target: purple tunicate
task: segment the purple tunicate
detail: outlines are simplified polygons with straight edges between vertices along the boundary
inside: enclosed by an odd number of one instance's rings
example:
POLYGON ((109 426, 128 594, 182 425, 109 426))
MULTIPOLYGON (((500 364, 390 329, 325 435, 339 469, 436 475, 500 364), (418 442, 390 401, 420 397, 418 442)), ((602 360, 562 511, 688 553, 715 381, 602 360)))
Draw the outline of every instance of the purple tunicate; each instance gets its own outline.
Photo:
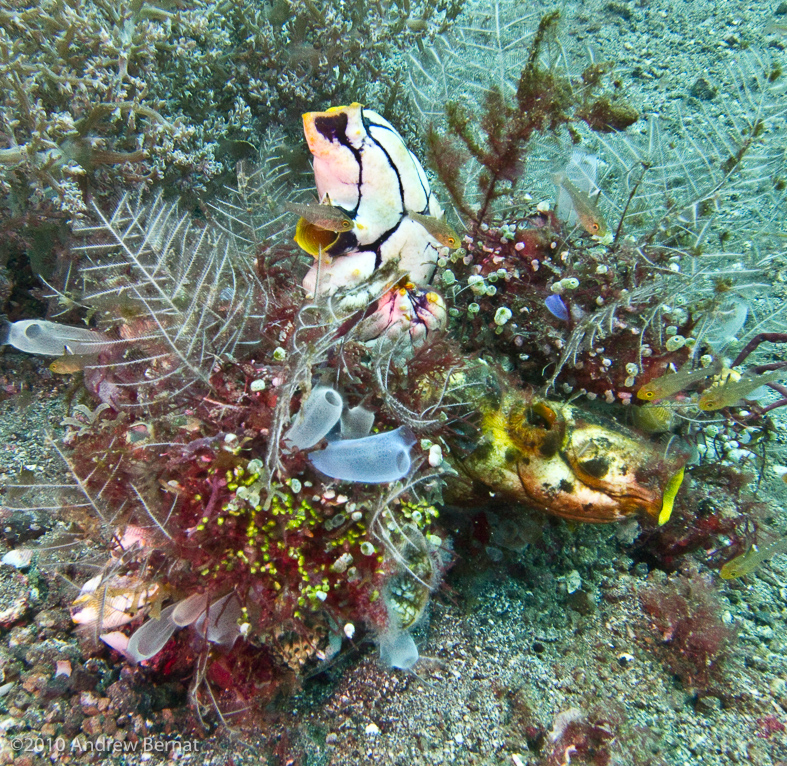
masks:
POLYGON ((562 321, 568 321, 569 317, 568 309, 560 296, 556 294, 553 294, 545 299, 545 305, 549 312, 562 321))

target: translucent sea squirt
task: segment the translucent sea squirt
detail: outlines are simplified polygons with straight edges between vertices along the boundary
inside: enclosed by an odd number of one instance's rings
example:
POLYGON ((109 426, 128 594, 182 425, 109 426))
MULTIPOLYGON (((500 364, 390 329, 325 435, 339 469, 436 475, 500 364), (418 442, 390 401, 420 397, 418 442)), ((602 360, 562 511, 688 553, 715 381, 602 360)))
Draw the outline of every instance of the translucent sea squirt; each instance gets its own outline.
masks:
POLYGON ((285 435, 284 439, 286 443, 299 449, 305 449, 316 444, 327 435, 340 419, 344 405, 343 399, 337 391, 330 387, 321 386, 314 389, 308 398, 303 404, 292 426, 285 435))
POLYGON ((311 453, 308 458, 315 468, 330 477, 338 480, 367 483, 387 483, 403 477, 409 472, 411 462, 410 449, 416 440, 411 431, 404 426, 394 430, 358 439, 347 439, 331 442, 326 449, 311 453))
POLYGON ((113 341, 102 333, 78 327, 74 327, 44 320, 28 319, 6 324, 0 329, 0 343, 11 345, 22 352, 59 357, 65 353, 74 354, 97 354, 113 347, 113 341))

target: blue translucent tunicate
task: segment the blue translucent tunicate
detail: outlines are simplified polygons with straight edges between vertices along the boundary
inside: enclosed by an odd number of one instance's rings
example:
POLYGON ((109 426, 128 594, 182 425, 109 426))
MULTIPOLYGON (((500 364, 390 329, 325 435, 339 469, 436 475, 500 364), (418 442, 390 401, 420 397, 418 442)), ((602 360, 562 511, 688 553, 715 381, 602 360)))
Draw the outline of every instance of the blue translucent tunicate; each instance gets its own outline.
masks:
POLYGON ((410 632, 393 629, 388 631, 380 637, 380 643, 379 648, 381 661, 387 666, 407 670, 411 669, 419 659, 419 652, 410 632))
POLYGON ((291 445, 300 449, 305 449, 314 445, 327 435, 340 419, 344 404, 341 395, 331 387, 321 386, 314 389, 306 401, 302 406, 292 426, 283 438, 291 445))
POLYGON ((360 405, 344 411, 341 418, 341 434, 343 439, 355 439, 365 437, 370 434, 374 421, 374 413, 360 405))
POLYGON ((563 321, 568 321, 569 317, 569 312, 564 302, 560 296, 556 294, 553 294, 546 298, 545 303, 546 308, 557 318, 563 321))
POLYGON ((0 331, 0 343, 12 345, 19 350, 27 353, 61 357, 64 353, 75 354, 98 354, 113 347, 112 340, 102 333, 78 327, 74 327, 49 321, 37 320, 22 320, 4 325, 0 331))
POLYGON ((315 468, 330 477, 341 480, 368 483, 384 483, 396 480, 406 475, 410 468, 410 450, 415 441, 414 435, 405 426, 395 430, 358 439, 345 439, 332 442, 324 449, 310 454, 309 459, 315 468))

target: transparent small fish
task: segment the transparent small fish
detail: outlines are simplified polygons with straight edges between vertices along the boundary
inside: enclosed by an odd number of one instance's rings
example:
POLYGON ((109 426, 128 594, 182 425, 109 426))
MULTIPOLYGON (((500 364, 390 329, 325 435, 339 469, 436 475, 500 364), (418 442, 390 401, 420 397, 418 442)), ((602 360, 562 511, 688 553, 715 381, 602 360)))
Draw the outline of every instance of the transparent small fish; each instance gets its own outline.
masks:
POLYGON ((459 236, 445 218, 439 218, 414 212, 409 212, 409 217, 425 228, 430 235, 443 245, 451 249, 459 248, 460 242, 459 236))
POLYGON ((718 363, 705 368, 691 369, 685 367, 677 372, 666 374, 648 382, 637 390, 637 397, 643 400, 654 402, 678 393, 694 383, 704 380, 718 373, 721 366, 718 363))
POLYGON ((723 565, 720 571, 720 576, 724 579, 735 579, 749 574, 761 564, 775 555, 787 551, 787 535, 774 541, 760 549, 754 546, 744 553, 734 558, 723 565))
POLYGON ((328 204, 322 204, 312 203, 308 204, 288 203, 284 206, 288 211, 296 214, 309 223, 321 229, 337 233, 349 231, 353 228, 354 224, 353 220, 346 211, 339 207, 328 204))
POLYGON ((754 376, 744 376, 737 379, 728 376, 721 382, 715 384, 706 390, 700 397, 698 405, 702 411, 715 411, 735 404, 761 386, 774 381, 784 376, 784 371, 779 370, 754 376))
POLYGON ((585 231, 605 244, 611 243, 611 236, 603 216, 589 195, 578 189, 565 173, 557 173, 552 176, 553 183, 565 190, 571 199, 578 220, 585 231))

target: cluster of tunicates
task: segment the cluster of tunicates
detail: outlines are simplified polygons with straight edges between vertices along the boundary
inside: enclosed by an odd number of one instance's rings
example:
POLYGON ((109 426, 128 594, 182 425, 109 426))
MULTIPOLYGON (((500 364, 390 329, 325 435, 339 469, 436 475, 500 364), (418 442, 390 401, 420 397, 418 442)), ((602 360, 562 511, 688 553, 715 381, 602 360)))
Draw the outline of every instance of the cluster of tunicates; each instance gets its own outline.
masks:
POLYGON ((208 594, 194 594, 163 609, 157 619, 150 618, 129 637, 118 631, 101 635, 103 641, 133 661, 138 662, 150 659, 160 652, 176 630, 192 625, 199 635, 209 642, 230 649, 240 634, 238 623, 241 613, 240 603, 233 592, 209 604, 208 594))
POLYGON ((374 419, 374 414, 361 406, 346 408, 343 398, 336 390, 328 386, 319 386, 314 389, 303 404, 293 424, 283 438, 286 445, 300 449, 308 449, 328 436, 329 442, 325 448, 311 453, 309 459, 313 466, 325 475, 338 480, 366 483, 388 483, 403 477, 410 471, 410 451, 416 440, 411 431, 405 427, 382 433, 369 435, 374 419), (330 435, 338 423, 340 438, 331 439, 330 435))

